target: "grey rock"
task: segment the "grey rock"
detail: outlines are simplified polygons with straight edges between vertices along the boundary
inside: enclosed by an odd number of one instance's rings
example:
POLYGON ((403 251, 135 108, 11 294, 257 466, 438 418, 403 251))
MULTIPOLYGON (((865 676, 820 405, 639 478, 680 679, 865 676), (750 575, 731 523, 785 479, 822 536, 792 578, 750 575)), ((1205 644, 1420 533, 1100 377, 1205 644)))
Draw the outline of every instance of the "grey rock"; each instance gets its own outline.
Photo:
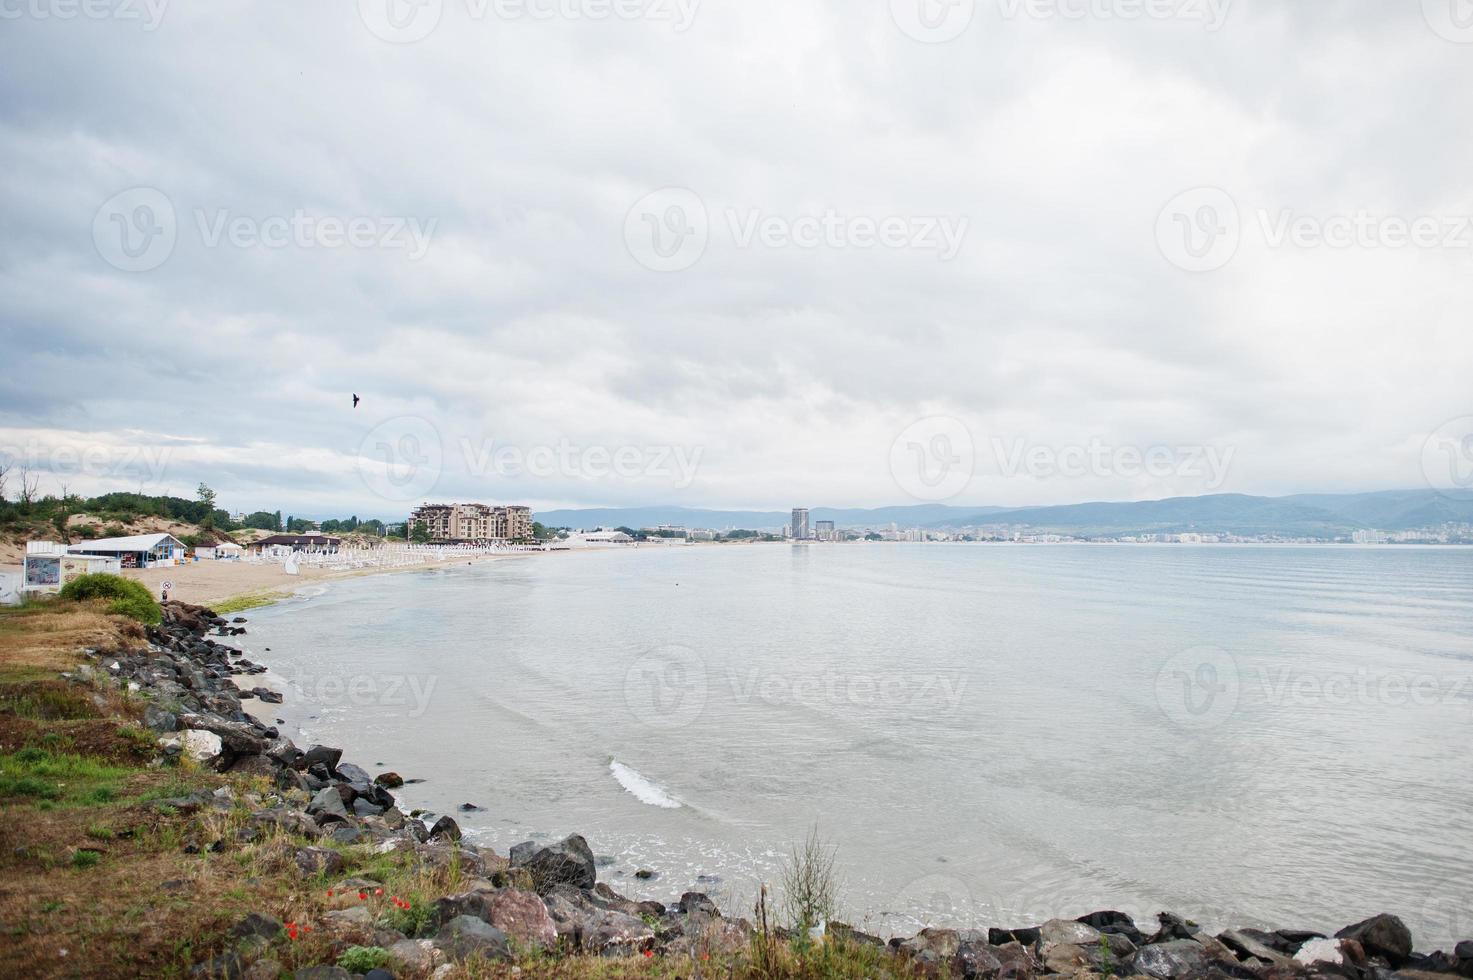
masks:
POLYGON ((1042 969, 1028 946, 1016 941, 1011 941, 1006 943, 993 945, 990 949, 1001 965, 998 976, 1007 980, 1028 980, 1042 969))
POLYGON ((1094 961, 1086 947, 1081 945, 1055 942, 1044 947, 1041 955, 1045 967, 1049 973, 1073 974, 1089 967, 1094 961))
POLYGON ((680 897, 677 908, 682 914, 691 914, 699 912, 715 916, 719 914, 717 906, 706 894, 698 892, 686 892, 680 897))
POLYGON ((1129 939, 1134 948, 1144 944, 1144 937, 1134 923, 1130 916, 1122 912, 1111 910, 1092 912, 1076 920, 1092 927, 1105 935, 1121 935, 1129 939))
POLYGON ((1206 957, 1202 946, 1195 941, 1182 939, 1143 946, 1130 960, 1134 971, 1167 980, 1200 971, 1204 968, 1206 957))
POLYGON ((308 768, 321 763, 330 771, 338 767, 342 754, 342 749, 320 745, 313 745, 308 749, 303 758, 301 764, 303 768, 308 768))
POLYGON ((443 926, 436 938, 435 945, 443 951, 448 958, 456 962, 462 962, 479 956, 487 959, 506 960, 511 958, 510 948, 506 934, 481 919, 466 914, 452 919, 443 926))
POLYGON ((294 861, 304 875, 324 873, 330 875, 340 873, 343 868, 343 859, 337 852, 329 848, 315 847, 299 848, 294 854, 294 861))
POLYGON ((293 976, 294 980, 351 980, 352 976, 346 969, 333 965, 317 965, 296 970, 293 976))
POLYGON ((1002 963, 992 950, 983 942, 962 942, 952 960, 952 972, 970 980, 974 978, 987 978, 996 977, 1002 969, 1002 963))
POLYGON ((513 889, 487 892, 484 904, 483 918, 523 946, 537 945, 550 948, 556 941, 555 925, 543 900, 534 893, 513 889))
POLYGON ((528 840, 512 846, 509 852, 510 867, 517 868, 524 866, 527 862, 538 850, 538 846, 535 841, 528 840))
POLYGON ((1219 934, 1217 938, 1241 960, 1257 962, 1264 965, 1285 966, 1290 962, 1290 958, 1279 950, 1272 947, 1252 933, 1252 930, 1228 930, 1219 934))
POLYGON ((539 892, 558 884, 568 884, 580 888, 591 889, 596 883, 596 871, 593 855, 585 839, 579 835, 574 834, 555 844, 540 849, 526 861, 525 866, 531 874, 539 892))
POLYGON ((593 916, 582 934, 581 943, 585 950, 606 955, 619 953, 630 954, 654 938, 654 930, 637 917, 616 911, 603 911, 593 916))
POLYGON ((990 944, 994 946, 1002 946, 1011 943, 1016 943, 1026 946, 1034 946, 1039 942, 1040 932, 1038 927, 1014 928, 994 928, 988 930, 990 944))
POLYGON ((1412 952, 1412 938, 1409 930, 1399 917, 1386 913, 1382 913, 1345 928, 1335 934, 1336 938, 1357 940, 1369 954, 1384 956, 1393 967, 1401 966, 1410 959, 1412 952))
POLYGON ((251 937, 258 937, 268 940, 273 939, 282 933, 284 927, 280 921, 272 917, 259 913, 251 913, 233 927, 228 934, 234 939, 243 939, 251 937))
POLYGON ((960 949, 961 943, 958 931, 951 929, 925 928, 911 938, 902 941, 899 945, 900 951, 915 958, 921 963, 936 965, 949 963, 960 949))
POLYGON ((177 715, 152 704, 145 706, 144 717, 144 723, 147 728, 155 733, 164 734, 177 731, 179 727, 179 720, 177 715))
POLYGON ((1039 942, 1041 949, 1046 951, 1050 946, 1063 944, 1079 946, 1097 944, 1100 939, 1100 932, 1091 926, 1079 921, 1060 919, 1051 919, 1038 929, 1040 934, 1039 942))
POLYGON ((331 822, 346 822, 348 815, 341 795, 336 787, 328 786, 317 792, 306 808, 306 812, 315 818, 319 824, 331 822))
POLYGON ((230 952, 209 959, 193 966, 190 972, 192 977, 205 978, 212 980, 238 980, 244 976, 246 965, 240 954, 230 952))
POLYGON ((463 837, 457 821, 447 815, 440 817, 429 831, 429 840, 442 839, 458 841, 463 837))

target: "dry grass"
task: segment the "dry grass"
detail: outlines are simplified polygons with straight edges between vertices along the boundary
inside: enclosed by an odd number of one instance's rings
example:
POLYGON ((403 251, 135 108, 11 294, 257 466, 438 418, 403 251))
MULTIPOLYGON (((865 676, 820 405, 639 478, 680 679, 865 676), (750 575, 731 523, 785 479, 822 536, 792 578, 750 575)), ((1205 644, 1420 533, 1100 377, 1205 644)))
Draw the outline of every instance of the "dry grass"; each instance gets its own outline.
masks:
POLYGON ((141 624, 100 611, 102 603, 77 604, 58 600, 43 600, 21 607, 0 611, 0 673, 14 677, 29 672, 44 677, 75 667, 81 658, 80 651, 85 648, 111 649, 136 647, 144 642, 145 634, 141 624))

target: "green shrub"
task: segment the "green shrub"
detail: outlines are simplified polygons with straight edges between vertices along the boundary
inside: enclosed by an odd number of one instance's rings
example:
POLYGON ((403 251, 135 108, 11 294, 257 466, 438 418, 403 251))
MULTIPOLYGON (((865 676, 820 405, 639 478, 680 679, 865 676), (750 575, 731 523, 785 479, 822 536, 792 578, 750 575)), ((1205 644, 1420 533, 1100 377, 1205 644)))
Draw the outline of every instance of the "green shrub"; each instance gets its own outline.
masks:
POLYGON ((84 850, 79 850, 73 853, 72 863, 74 867, 81 869, 87 869, 95 866, 101 861, 101 855, 98 851, 84 850))
POLYGON ((162 622, 162 611, 147 587, 141 583, 115 575, 104 573, 96 573, 79 576, 66 583, 60 591, 61 598, 77 601, 96 599, 110 599, 109 612, 126 616, 143 623, 156 625, 162 622))
POLYGON ((389 961, 388 951, 381 947, 364 947, 355 945, 346 949, 338 958, 337 965, 351 973, 362 974, 387 965, 389 961))

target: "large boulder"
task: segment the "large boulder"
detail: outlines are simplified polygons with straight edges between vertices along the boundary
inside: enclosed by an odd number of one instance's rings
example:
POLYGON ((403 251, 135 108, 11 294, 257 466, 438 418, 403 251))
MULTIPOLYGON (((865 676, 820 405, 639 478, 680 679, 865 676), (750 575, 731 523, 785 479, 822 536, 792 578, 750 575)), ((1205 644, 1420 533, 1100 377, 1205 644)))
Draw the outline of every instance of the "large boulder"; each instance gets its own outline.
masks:
POLYGON ((444 840, 459 841, 462 837, 462 833, 458 824, 455 820, 447 815, 440 817, 429 831, 429 839, 434 840, 439 839, 444 840))
POLYGON ((1360 943, 1367 953, 1384 957, 1394 967, 1401 966, 1410 960, 1412 952, 1412 938, 1408 928, 1397 916, 1383 913, 1342 929, 1334 935, 1340 939, 1352 939, 1360 943))
POLYGON ((340 854, 333 849, 320 847, 299 848, 294 855, 294 862, 304 875, 323 874, 331 875, 342 872, 344 863, 340 854))
POLYGON ((1099 943, 1101 934, 1097 929, 1080 921, 1061 919, 1052 919, 1039 928, 1040 936, 1039 940, 1040 948, 1045 951, 1050 947, 1056 945, 1067 945, 1082 946, 1099 943))
POLYGON ((952 973, 967 979, 996 977, 1002 971, 1002 962, 991 948, 985 942, 963 941, 952 959, 952 973))
POLYGON ((1080 917, 1077 921, 1090 926, 1105 935, 1118 935, 1126 937, 1133 946, 1143 945, 1144 937, 1128 914, 1112 910, 1102 910, 1080 917))
POLYGON ((1193 940, 1178 939, 1144 946, 1135 953, 1130 962, 1133 972, 1167 980, 1200 972, 1205 968, 1206 958, 1203 946, 1193 940))
POLYGON ((555 844, 540 849, 529 858, 524 865, 531 875, 538 892, 543 892, 558 884, 568 884, 577 888, 592 889, 596 883, 596 870, 594 857, 586 841, 582 836, 574 834, 555 844))
POLYGON ((628 955, 638 950, 654 939, 654 930, 639 918, 618 911, 604 911, 597 914, 582 933, 581 944, 585 950, 603 955, 628 955))
POLYGON ((1040 929, 1036 927, 1016 928, 998 928, 994 927, 988 929, 988 942, 994 946, 1001 946, 1015 942, 1024 946, 1035 946, 1040 940, 1040 929))
POLYGON ((552 947, 556 942, 557 935, 553 920, 543 900, 534 893, 513 889, 490 892, 485 896, 483 918, 489 923, 523 946, 552 947))
POLYGON ((348 813, 345 807, 343 798, 336 786, 328 786, 317 793, 306 807, 306 812, 320 824, 332 822, 345 822, 348 818, 348 813))
POLYGON ((462 962, 479 957, 490 960, 507 960, 512 957, 506 934, 481 919, 468 915, 462 915, 448 921, 440 930, 434 943, 451 961, 462 962))
POLYGON ((929 967, 939 967, 950 962, 957 954, 961 946, 961 938, 955 929, 925 928, 914 936, 899 943, 899 950, 923 965, 929 967))
POLYGON ((330 771, 336 768, 342 756, 342 749, 320 745, 311 745, 299 761, 299 768, 308 769, 317 764, 322 764, 330 771))
POLYGON ((1012 941, 1007 943, 992 945, 989 950, 1001 964, 997 976, 1003 980, 1028 980, 1041 971, 1041 967, 1028 946, 1016 941, 1012 941))
POLYGON ((1043 949, 1042 957, 1045 968, 1049 973, 1066 974, 1074 974, 1087 969, 1098 959, 1090 954, 1094 950, 1081 945, 1066 943, 1052 943, 1043 949))

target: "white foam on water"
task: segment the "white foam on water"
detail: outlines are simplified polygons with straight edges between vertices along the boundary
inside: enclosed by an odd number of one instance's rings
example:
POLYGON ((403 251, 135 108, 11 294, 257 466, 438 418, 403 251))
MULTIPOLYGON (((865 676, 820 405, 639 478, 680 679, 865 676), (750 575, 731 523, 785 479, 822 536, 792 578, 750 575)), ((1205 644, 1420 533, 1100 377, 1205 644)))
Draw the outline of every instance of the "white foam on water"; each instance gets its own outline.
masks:
POLYGON ((622 787, 642 802, 646 804, 663 808, 678 808, 682 806, 681 802, 668 793, 665 789, 624 764, 615 760, 610 762, 610 771, 622 787))

